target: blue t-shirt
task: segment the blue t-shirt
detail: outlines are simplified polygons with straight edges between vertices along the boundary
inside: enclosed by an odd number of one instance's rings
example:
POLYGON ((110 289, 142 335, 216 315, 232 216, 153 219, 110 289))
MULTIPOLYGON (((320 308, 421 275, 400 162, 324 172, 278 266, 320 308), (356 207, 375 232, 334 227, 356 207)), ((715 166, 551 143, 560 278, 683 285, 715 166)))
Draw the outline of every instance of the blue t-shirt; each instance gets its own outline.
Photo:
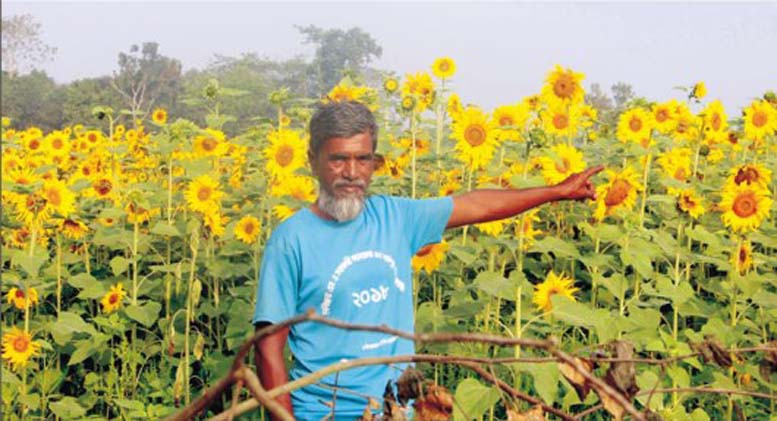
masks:
MULTIPOLYGON (((409 332, 414 332, 413 290, 410 261, 413 255, 424 245, 441 241, 443 232, 452 212, 453 202, 451 197, 416 200, 385 196, 372 196, 366 199, 364 210, 353 220, 341 223, 322 219, 305 207, 276 228, 266 246, 262 263, 253 323, 264 322, 276 323, 304 312, 311 308, 323 316, 355 324, 382 325, 409 332)), ((414 342, 383 333, 348 331, 313 322, 304 322, 291 327, 288 341, 295 363, 289 374, 293 380, 345 359, 414 354, 414 342)), ((405 365, 391 367, 382 365, 356 368, 323 378, 321 383, 357 392, 381 400, 388 379, 396 381, 405 365)), ((333 389, 312 385, 292 392, 292 401, 296 418, 320 420, 332 410, 323 404, 332 400, 333 389)), ((368 401, 361 396, 339 391, 336 400, 336 419, 355 419, 362 415, 368 401)))

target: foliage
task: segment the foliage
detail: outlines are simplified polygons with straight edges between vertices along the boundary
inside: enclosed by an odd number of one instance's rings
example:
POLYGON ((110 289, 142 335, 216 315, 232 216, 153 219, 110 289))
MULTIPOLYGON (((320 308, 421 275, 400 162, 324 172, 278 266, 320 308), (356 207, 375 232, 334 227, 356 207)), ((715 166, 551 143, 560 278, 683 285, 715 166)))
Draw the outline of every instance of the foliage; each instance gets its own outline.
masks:
POLYGON ((35 67, 34 65, 51 59, 56 53, 57 49, 44 43, 41 39, 41 26, 31 14, 23 14, 2 18, 2 69, 12 77, 16 76, 21 72, 35 67))

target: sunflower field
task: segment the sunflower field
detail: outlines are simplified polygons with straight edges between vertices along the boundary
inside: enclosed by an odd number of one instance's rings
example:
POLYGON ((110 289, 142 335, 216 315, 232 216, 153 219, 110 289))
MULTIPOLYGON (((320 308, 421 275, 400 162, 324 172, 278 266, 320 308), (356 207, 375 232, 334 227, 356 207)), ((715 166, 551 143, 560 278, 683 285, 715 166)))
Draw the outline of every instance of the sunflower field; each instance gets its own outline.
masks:
MULTIPOLYGON (((777 96, 768 92, 741 110, 727 109, 701 81, 682 89, 676 99, 657 101, 638 97, 616 111, 601 112, 586 101, 582 73, 556 65, 534 93, 488 112, 454 93, 456 62, 446 57, 436 60, 428 71, 384 77, 382 86, 370 86, 345 77, 325 98, 297 98, 284 89, 270 94, 278 115, 241 133, 227 134, 232 117, 218 111, 231 92, 213 80, 200 99, 209 109, 206 128, 158 107, 142 120, 95 103, 92 120, 46 133, 35 127, 17 127, 5 116, 2 122, 2 411, 4 419, 157 419, 176 414, 229 371, 238 347, 254 333, 251 323, 263 246, 275 226, 316 199, 317 185, 306 164, 308 122, 317 101, 357 100, 369 105, 378 119, 380 157, 371 192, 419 198, 450 195, 480 188, 520 188, 558 183, 573 173, 601 164, 606 170, 594 177, 598 198, 590 203, 562 202, 541 206, 514 218, 447 231, 443 242, 423 248, 413 260, 416 332, 479 333, 514 339, 553 339, 559 349, 577 357, 576 364, 619 390, 648 420, 773 420, 777 395, 777 182, 777 96)), ((537 348, 454 341, 418 345, 418 353, 493 360, 487 370, 507 385, 558 411, 591 421, 629 417, 623 406, 590 392, 587 378, 537 348)), ((562 419, 517 398, 457 364, 418 364, 419 371, 454 403, 446 415, 454 419, 562 419)), ((250 393, 228 391, 207 409, 208 417, 228 409, 233 398, 250 399, 250 393)), ((266 419, 262 410, 243 414, 242 419, 266 419)))

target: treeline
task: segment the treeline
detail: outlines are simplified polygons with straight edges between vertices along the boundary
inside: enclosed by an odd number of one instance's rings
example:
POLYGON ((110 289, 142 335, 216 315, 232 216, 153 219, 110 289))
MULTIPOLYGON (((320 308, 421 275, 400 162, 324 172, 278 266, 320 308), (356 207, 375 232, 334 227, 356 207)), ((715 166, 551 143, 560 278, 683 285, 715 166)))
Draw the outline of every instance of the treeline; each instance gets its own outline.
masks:
POLYGON ((326 94, 344 75, 370 84, 380 77, 380 72, 369 67, 370 62, 382 55, 382 49, 370 35, 359 28, 343 29, 324 29, 313 26, 296 27, 304 37, 304 42, 316 46, 313 59, 297 57, 282 61, 274 61, 254 53, 246 53, 238 57, 216 55, 205 68, 183 71, 180 60, 162 54, 160 45, 155 42, 144 42, 118 54, 117 69, 110 75, 76 80, 65 84, 58 84, 43 71, 34 70, 24 75, 2 71, 2 115, 11 118, 12 127, 19 129, 35 126, 47 131, 75 124, 101 124, 92 114, 93 106, 109 106, 129 124, 136 118, 146 117, 157 107, 165 108, 173 119, 182 116, 205 126, 205 116, 213 111, 217 101, 220 114, 235 117, 223 127, 226 132, 241 132, 264 119, 277 118, 277 108, 272 104, 271 96, 280 94, 295 98, 316 98, 326 94))

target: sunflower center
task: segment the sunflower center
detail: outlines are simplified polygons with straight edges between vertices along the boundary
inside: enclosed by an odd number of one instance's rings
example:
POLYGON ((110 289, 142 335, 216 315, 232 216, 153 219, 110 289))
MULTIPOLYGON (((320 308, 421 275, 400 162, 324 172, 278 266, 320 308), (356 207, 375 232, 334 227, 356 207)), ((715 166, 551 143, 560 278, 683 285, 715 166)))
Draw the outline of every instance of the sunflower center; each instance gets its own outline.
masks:
POLYGON ((218 143, 214 138, 205 138, 202 142, 202 147, 204 151, 210 152, 217 148, 218 143))
POLYGON ((52 147, 55 149, 61 149, 64 145, 64 143, 62 139, 60 138, 55 138, 52 142, 52 147))
POLYGON ((96 134, 92 133, 91 133, 87 135, 87 140, 92 143, 95 143, 97 140, 98 139, 96 134))
POLYGON ((712 118, 711 123, 713 130, 718 131, 720 130, 722 122, 721 116, 719 114, 715 113, 712 118))
POLYGON ((514 123, 513 119, 509 116, 502 116, 499 120, 499 125, 504 127, 505 126, 510 126, 514 125, 514 123))
POLYGON ((37 150, 40 146, 40 142, 38 139, 34 139, 30 141, 29 145, 29 149, 33 150, 37 150))
POLYGON ((71 229, 79 229, 80 227, 80 225, 75 221, 68 219, 66 219, 63 223, 63 227, 66 228, 73 230, 71 229))
POLYGON ((450 64, 446 61, 444 60, 439 63, 438 68, 440 72, 447 72, 450 68, 450 64))
POLYGON ((464 134, 464 140, 468 143, 473 147, 477 147, 485 142, 487 134, 485 128, 480 125, 474 124, 476 125, 470 125, 465 129, 464 134))
POLYGON ((660 109, 656 112, 655 116, 655 120, 659 123, 663 123, 669 119, 669 115, 668 110, 664 109, 660 109))
POLYGON ((246 223, 243 229, 246 234, 250 235, 254 232, 255 228, 254 224, 251 222, 247 222, 249 223, 246 223))
POLYGON ((275 160, 280 166, 285 167, 289 165, 292 161, 294 157, 294 148, 288 145, 282 145, 278 150, 275 155, 275 160))
POLYGON ((686 172, 684 168, 677 168, 674 174, 674 178, 677 180, 684 181, 686 178, 686 172))
POLYGON ((562 158, 561 162, 556 162, 555 166, 557 171, 561 173, 565 173, 569 170, 570 166, 570 161, 566 158, 562 158))
POLYGON ((32 194, 28 196, 25 205, 28 210, 34 213, 38 213, 44 209, 47 203, 47 199, 37 194, 32 194))
POLYGON ((693 198, 688 195, 683 195, 682 199, 685 210, 692 209, 696 206, 696 202, 693 199, 693 198))
POLYGON ((642 128, 643 127, 643 123, 641 119, 635 116, 630 119, 629 123, 629 127, 632 131, 637 132, 639 132, 642 128))
POLYGON ((570 99, 573 97, 575 89, 575 81, 571 76, 567 74, 562 74, 557 80, 554 84, 553 87, 554 94, 558 97, 564 99, 570 99))
POLYGON ((118 294, 114 293, 109 296, 109 300, 108 300, 110 304, 114 304, 118 301, 119 297, 118 294))
POLYGON ((739 251, 739 261, 742 266, 747 260, 748 256, 748 252, 746 248, 745 247, 741 247, 739 251))
POLYGON ((735 214, 741 218, 746 218, 751 216, 756 213, 757 209, 757 204, 756 199, 754 193, 747 191, 739 194, 734 201, 732 209, 735 214))
POLYGON ((423 247, 416 253, 416 256, 421 257, 428 255, 432 251, 433 247, 432 245, 427 245, 423 247))
POLYGON ((107 195, 112 189, 112 184, 110 180, 104 178, 95 181, 92 186, 95 191, 101 196, 107 195))
POLYGON ((567 115, 563 114, 556 114, 553 118, 552 122, 555 128, 559 130, 562 130, 567 128, 569 124, 569 119, 567 115))
POLYGON ((631 189, 631 185, 628 181, 620 179, 616 179, 608 191, 604 199, 604 202, 607 207, 613 207, 619 205, 625 201, 631 189))
POLYGON ((731 132, 728 133, 728 139, 729 143, 733 144, 737 144, 738 142, 738 138, 736 134, 737 133, 731 132))
POLYGON ((754 126, 760 128, 767 124, 768 118, 766 112, 762 111, 759 110, 754 113, 752 118, 752 122, 754 126))
POLYGON ((15 297, 21 299, 25 298, 25 294, 24 291, 17 289, 15 293, 15 297))
POLYGON ((13 348, 16 352, 21 353, 23 353, 27 351, 30 343, 30 341, 25 335, 21 335, 16 337, 13 341, 13 348))
POLYGON ((682 134, 686 133, 690 126, 689 122, 685 120, 682 120, 678 122, 678 124, 676 130, 678 133, 682 134))
POLYGON ((201 201, 206 201, 210 198, 212 193, 212 189, 207 186, 203 186, 198 189, 197 194, 197 198, 201 201))
POLYGON ((739 169, 735 177, 735 184, 739 185, 746 181, 748 185, 752 183, 758 181, 759 177, 758 171, 754 168, 750 167, 745 167, 739 169))
POLYGON ((62 202, 61 194, 57 189, 51 188, 45 190, 45 195, 47 200, 54 206, 59 206, 62 202))

